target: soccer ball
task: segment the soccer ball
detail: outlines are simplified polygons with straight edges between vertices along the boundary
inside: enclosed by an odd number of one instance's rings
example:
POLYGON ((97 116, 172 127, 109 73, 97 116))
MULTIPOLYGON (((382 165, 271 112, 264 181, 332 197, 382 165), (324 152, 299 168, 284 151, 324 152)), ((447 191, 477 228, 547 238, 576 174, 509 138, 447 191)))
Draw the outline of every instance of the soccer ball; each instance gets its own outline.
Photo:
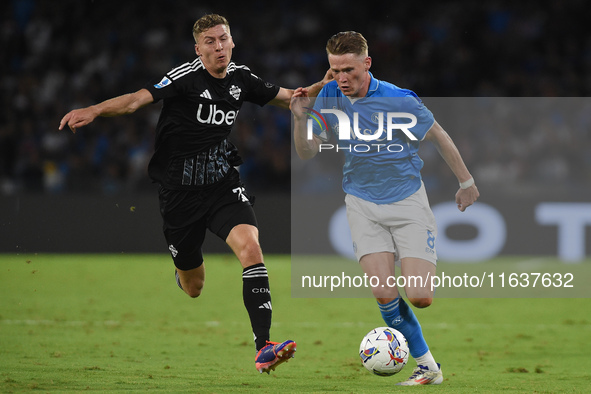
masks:
POLYGON ((371 372, 379 376, 391 376, 401 371, 408 361, 409 350, 407 341, 403 334, 393 328, 387 327, 381 327, 371 330, 361 341, 359 354, 365 368, 371 372))

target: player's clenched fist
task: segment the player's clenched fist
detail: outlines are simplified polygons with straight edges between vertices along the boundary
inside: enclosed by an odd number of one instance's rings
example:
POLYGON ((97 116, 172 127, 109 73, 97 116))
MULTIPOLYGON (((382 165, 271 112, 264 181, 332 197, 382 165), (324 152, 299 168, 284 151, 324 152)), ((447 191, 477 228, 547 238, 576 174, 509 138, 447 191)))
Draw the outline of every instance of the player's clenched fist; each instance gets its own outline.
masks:
POLYGON ((478 190, 475 184, 474 184, 469 187, 465 189, 460 188, 456 194, 456 203, 459 210, 463 212, 477 200, 480 195, 478 190))

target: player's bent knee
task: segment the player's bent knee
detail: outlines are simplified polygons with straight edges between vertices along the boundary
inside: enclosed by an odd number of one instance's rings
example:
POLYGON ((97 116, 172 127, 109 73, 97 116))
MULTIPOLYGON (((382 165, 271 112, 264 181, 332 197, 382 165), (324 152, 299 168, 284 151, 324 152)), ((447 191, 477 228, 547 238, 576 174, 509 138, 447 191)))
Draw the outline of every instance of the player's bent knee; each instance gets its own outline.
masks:
POLYGON ((256 256, 260 254, 261 254, 261 248, 259 243, 255 240, 250 240, 244 244, 240 253, 246 256, 256 256))
POLYGON ((395 288, 374 288, 373 287, 372 292, 377 301, 381 303, 381 304, 385 304, 397 298, 398 297, 398 293, 395 288), (380 300, 389 300, 384 302, 380 300))
POLYGON ((201 290, 195 290, 191 289, 185 292, 192 298, 196 298, 200 296, 201 292, 201 290))
POLYGON ((192 298, 196 298, 200 296, 202 291, 203 286, 198 286, 192 285, 194 286, 189 286, 189 288, 185 290, 186 294, 190 296, 192 298))
POLYGON ((262 262, 262 251, 258 239, 258 230, 255 226, 249 225, 238 225, 233 228, 226 240, 226 241, 233 251, 244 267, 262 262))
POLYGON ((191 280, 183 288, 186 294, 190 296, 192 298, 196 298, 200 296, 202 292, 202 290, 204 286, 204 280, 200 278, 194 278, 191 280))
POLYGON ((409 298, 410 303, 414 306, 418 308, 424 308, 429 307, 432 303, 433 299, 431 298, 409 298))
POLYGON ((237 252, 237 256, 243 265, 253 264, 257 264, 262 262, 262 252, 259 243, 254 240, 250 240, 247 242, 245 242, 237 252))
POLYGON ((433 292, 431 289, 424 287, 407 287, 405 289, 408 299, 415 307, 420 308, 424 308, 430 306, 433 300, 433 292))
POLYGON ((202 290, 204 286, 205 278, 204 266, 201 264, 196 268, 188 270, 181 270, 177 268, 175 272, 177 279, 177 283, 182 290, 193 299, 201 295, 202 290))

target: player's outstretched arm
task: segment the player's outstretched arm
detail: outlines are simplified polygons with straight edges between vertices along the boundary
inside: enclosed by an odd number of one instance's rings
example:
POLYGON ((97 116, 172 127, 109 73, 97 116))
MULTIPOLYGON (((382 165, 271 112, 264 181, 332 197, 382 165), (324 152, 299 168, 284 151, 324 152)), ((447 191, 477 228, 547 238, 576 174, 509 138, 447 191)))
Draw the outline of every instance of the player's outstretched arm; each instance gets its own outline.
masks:
POLYGON ((460 184, 460 188, 456 194, 455 198, 459 211, 464 212, 468 206, 472 205, 479 198, 479 192, 470 173, 467 168, 456 146, 451 138, 436 121, 426 135, 425 138, 433 143, 454 174, 457 178, 460 184))
MULTIPOLYGON (((291 99, 295 91, 291 89, 284 88, 280 88, 279 92, 274 99, 268 103, 285 109, 289 109, 291 105, 291 99)), ((324 85, 331 81, 333 79, 332 72, 329 68, 322 80, 315 83, 305 88, 306 91, 309 97, 316 97, 324 85)))
POLYGON ((326 84, 330 82, 334 79, 332 72, 333 71, 329 68, 325 74, 322 80, 306 88, 308 93, 309 98, 310 97, 317 97, 319 93, 326 84))
POLYGON ((294 144, 298 155, 301 159, 306 160, 312 158, 318 153, 321 140, 314 136, 310 139, 307 138, 306 121, 307 116, 304 107, 309 106, 309 102, 308 89, 299 87, 295 90, 291 100, 290 108, 293 114, 294 120, 294 144))
POLYGON ((110 117, 133 113, 138 109, 152 102, 153 98, 150 92, 146 89, 142 89, 134 93, 127 94, 107 100, 95 105, 84 108, 73 110, 66 114, 60 122, 59 130, 62 130, 66 124, 75 133, 79 127, 82 127, 92 122, 97 116, 110 117))

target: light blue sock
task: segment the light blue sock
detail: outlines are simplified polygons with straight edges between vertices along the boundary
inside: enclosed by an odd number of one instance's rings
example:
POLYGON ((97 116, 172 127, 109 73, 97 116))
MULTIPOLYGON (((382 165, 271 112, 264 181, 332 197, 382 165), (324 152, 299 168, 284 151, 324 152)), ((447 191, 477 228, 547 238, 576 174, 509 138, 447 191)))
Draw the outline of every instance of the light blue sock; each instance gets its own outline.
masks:
POLYGON ((378 304, 381 313, 384 320, 387 325, 401 332, 406 338, 408 342, 410 352, 413 358, 421 357, 428 352, 429 348, 423 336, 421 327, 411 308, 405 302, 401 297, 399 297, 387 304, 378 304))

